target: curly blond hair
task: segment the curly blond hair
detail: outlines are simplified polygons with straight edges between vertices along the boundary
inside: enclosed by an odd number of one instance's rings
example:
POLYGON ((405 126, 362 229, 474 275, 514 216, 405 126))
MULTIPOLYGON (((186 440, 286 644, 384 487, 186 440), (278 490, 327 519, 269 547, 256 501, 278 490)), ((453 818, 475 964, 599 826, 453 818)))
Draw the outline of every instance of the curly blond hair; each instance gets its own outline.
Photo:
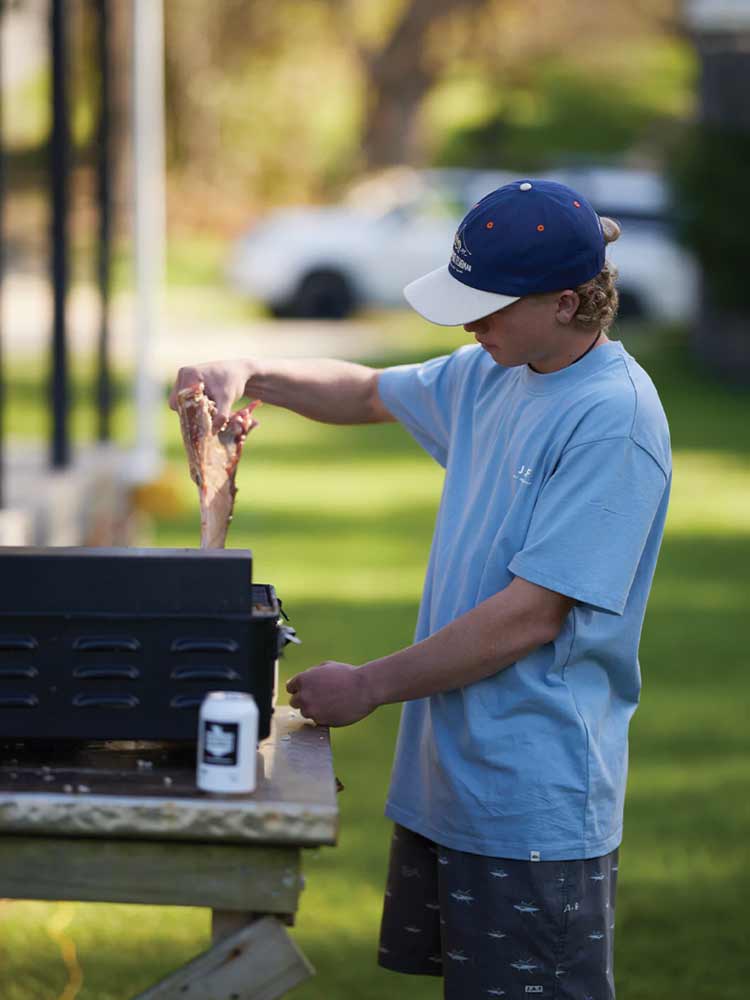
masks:
MULTIPOLYGON (((595 276, 574 289, 581 300, 574 318, 577 325, 586 330, 600 329, 604 333, 612 326, 617 314, 619 302, 619 295, 615 285, 618 275, 617 267, 607 259, 603 269, 595 276)), ((600 217, 606 245, 615 241, 621 236, 621 227, 617 222, 607 217, 600 217)))

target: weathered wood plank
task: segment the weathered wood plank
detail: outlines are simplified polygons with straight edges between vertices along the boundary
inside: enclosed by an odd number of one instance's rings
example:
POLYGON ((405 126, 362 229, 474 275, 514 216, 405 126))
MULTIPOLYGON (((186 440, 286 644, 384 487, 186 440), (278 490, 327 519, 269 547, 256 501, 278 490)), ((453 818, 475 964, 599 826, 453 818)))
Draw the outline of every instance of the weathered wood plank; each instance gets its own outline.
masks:
POLYGON ((266 917, 235 932, 162 981, 133 1000, 200 1000, 275 1000, 314 974, 315 970, 275 918, 266 917))
POLYGON ((59 747, 42 753, 37 749, 7 743, 0 754, 0 833, 195 841, 284 843, 311 846, 336 843, 338 816, 329 729, 308 724, 289 706, 279 706, 274 715, 271 736, 259 745, 258 787, 254 793, 242 796, 215 796, 196 789, 194 754, 178 751, 166 744, 90 744, 78 749, 73 759, 66 758, 59 747))
POLYGON ((114 841, 89 839, 0 836, 0 897, 10 898, 97 901, 212 907, 217 909, 286 914, 296 911, 302 883, 300 872, 300 851, 293 847, 114 841))

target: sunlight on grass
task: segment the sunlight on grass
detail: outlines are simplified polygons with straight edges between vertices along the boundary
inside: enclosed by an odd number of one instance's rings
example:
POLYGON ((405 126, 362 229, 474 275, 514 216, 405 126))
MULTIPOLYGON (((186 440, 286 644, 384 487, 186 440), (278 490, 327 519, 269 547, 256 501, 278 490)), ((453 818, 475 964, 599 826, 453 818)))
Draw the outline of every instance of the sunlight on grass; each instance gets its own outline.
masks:
POLYGON ((352 475, 351 464, 347 462, 339 467, 335 461, 318 467, 290 464, 270 470, 267 477, 262 475, 263 469, 256 466, 255 471, 249 466, 238 480, 238 487, 249 500, 265 479, 273 489, 264 491, 260 500, 265 504, 272 503, 275 511, 287 513, 314 513, 355 515, 366 529, 369 520, 377 521, 397 511, 407 512, 410 507, 428 504, 436 506, 442 485, 442 470, 434 463, 415 463, 408 458, 397 459, 386 455, 376 459, 368 458, 365 454, 356 460, 356 475, 352 475))
POLYGON ((653 590, 649 602, 649 610, 678 610, 684 612, 689 610, 700 611, 717 610, 748 611, 748 595, 733 582, 729 581, 683 578, 671 581, 670 587, 653 590))
POLYGON ((666 530, 669 535, 687 535, 697 532, 725 533, 750 535, 750 458, 744 455, 719 454, 708 451, 676 450, 673 457, 673 488, 666 530))
POLYGON ((689 765, 681 769, 675 766, 674 762, 641 762, 637 769, 637 788, 633 790, 634 802, 641 798, 651 798, 663 795, 677 795, 684 791, 694 795, 707 791, 717 790, 741 783, 744 779, 747 772, 747 761, 743 756, 725 756, 718 762, 712 759, 702 762, 690 761, 689 765))
POLYGON ((708 845, 701 847, 687 849, 679 843, 679 831, 675 831, 676 838, 667 846, 653 845, 642 861, 629 869, 627 865, 621 863, 621 869, 635 891, 641 886, 648 887, 649 892, 662 891, 684 887, 687 873, 689 872, 690 883, 698 893, 734 881, 742 874, 745 864, 742 851, 738 849, 730 850, 718 857, 714 848, 708 845))

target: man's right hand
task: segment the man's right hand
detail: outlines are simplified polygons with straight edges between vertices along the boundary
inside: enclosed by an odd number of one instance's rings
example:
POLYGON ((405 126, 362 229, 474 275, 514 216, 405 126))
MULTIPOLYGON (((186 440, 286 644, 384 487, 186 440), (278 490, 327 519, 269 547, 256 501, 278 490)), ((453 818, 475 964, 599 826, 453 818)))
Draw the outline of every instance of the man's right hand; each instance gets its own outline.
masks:
POLYGON ((234 405, 246 392, 246 386, 252 370, 252 363, 242 359, 210 362, 194 366, 187 366, 179 369, 176 381, 169 398, 169 405, 173 410, 177 410, 177 392, 197 383, 203 383, 205 395, 215 403, 216 407, 213 423, 214 434, 219 432, 231 415, 234 405))
POLYGON ((181 368, 170 398, 170 406, 176 410, 177 391, 203 381, 205 394, 216 403, 215 433, 231 415, 233 405, 244 395, 274 406, 280 406, 314 420, 339 425, 394 421, 393 417, 380 400, 377 387, 379 371, 367 366, 335 359, 300 358, 296 359, 241 359, 214 362, 181 368))

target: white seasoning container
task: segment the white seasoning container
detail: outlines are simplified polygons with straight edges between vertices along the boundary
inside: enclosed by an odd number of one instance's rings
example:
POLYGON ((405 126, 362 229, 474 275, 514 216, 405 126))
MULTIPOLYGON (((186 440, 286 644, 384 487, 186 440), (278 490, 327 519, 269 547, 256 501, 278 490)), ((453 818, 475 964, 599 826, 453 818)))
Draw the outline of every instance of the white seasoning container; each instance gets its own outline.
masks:
POLYGON ((254 699, 249 693, 235 691, 217 692, 206 694, 200 709, 197 757, 197 786, 204 791, 219 793, 251 793, 256 788, 256 756, 259 712, 254 699))

